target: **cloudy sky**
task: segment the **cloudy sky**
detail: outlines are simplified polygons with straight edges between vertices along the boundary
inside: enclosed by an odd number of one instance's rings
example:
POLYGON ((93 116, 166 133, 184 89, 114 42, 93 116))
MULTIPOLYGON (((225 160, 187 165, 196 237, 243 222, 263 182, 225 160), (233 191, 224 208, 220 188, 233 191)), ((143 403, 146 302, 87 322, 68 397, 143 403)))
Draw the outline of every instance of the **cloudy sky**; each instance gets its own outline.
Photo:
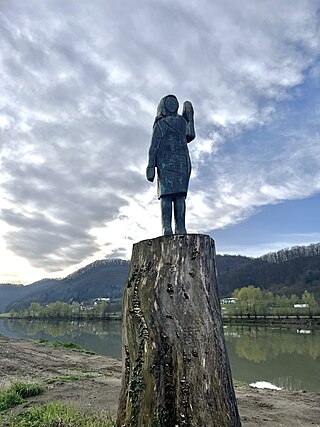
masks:
POLYGON ((0 0, 0 11, 0 282, 29 283, 44 277, 60 277, 96 259, 107 257, 130 257, 133 242, 160 235, 160 209, 155 186, 145 179, 147 155, 156 108, 160 98, 169 93, 176 94, 181 104, 187 99, 194 104, 197 138, 189 146, 193 169, 187 201, 187 228, 189 232, 208 233, 215 239, 218 253, 236 253, 255 256, 284 247, 320 241, 320 105, 319 101, 320 69, 320 13, 318 0, 196 0, 188 2, 184 0, 0 0))

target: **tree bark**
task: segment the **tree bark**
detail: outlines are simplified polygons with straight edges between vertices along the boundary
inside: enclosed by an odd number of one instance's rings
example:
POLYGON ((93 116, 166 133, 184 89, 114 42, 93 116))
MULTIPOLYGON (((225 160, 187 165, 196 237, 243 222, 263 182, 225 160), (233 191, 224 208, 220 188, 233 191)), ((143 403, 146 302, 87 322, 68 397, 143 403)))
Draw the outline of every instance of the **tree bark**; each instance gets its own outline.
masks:
POLYGON ((134 245, 129 275, 124 294, 123 345, 124 367, 117 422, 118 427, 240 427, 241 423, 238 412, 223 332, 215 260, 215 242, 207 235, 188 234, 184 235, 165 236, 140 242, 134 245))

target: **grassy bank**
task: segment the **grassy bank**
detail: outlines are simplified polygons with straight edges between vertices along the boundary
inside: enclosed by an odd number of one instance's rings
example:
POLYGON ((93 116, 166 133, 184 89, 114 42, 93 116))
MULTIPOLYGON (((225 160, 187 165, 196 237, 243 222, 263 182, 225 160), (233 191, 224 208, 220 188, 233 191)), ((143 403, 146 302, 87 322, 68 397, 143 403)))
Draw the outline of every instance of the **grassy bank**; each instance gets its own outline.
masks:
POLYGON ((24 409, 16 414, 7 412, 0 412, 0 420, 2 427, 82 427, 115 427, 115 422, 111 416, 102 412, 98 415, 92 414, 84 414, 79 411, 75 405, 68 406, 60 402, 51 402, 36 406, 30 408, 24 409))
POLYGON ((38 340, 39 343, 40 344, 53 347, 60 347, 67 348, 72 350, 86 353, 90 354, 94 354, 96 353, 92 351, 82 347, 72 342, 71 342, 49 341, 45 339, 42 339, 38 340))
POLYGON ((15 427, 32 426, 37 424, 21 424, 17 418, 10 410, 16 406, 24 404, 28 398, 36 396, 42 394, 46 391, 46 387, 44 385, 35 383, 15 382, 6 390, 0 392, 0 418, 1 426, 6 427, 4 426, 15 427))
MULTIPOLYGON (((62 347, 49 347, 30 340, 15 340, 0 335, 1 387, 3 391, 10 391, 12 384, 23 381, 42 385, 46 388, 44 393, 33 397, 19 397, 25 401, 0 411, 0 427, 113 427, 116 416, 122 376, 122 364, 119 360, 100 355, 93 355, 62 347)), ((243 427, 267 427, 279 425, 296 427, 318 425, 320 417, 320 393, 310 393, 253 389, 242 382, 235 381, 237 399, 243 427)))

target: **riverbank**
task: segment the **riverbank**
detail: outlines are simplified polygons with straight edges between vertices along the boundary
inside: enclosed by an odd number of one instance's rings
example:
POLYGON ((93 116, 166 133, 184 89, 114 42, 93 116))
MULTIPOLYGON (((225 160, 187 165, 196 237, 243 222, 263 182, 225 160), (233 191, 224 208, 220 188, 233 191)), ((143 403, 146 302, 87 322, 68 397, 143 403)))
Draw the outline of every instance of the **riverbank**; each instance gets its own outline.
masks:
MULTIPOLYGON (((13 381, 36 382, 45 383, 48 388, 45 394, 28 399, 28 407, 58 400, 67 404, 75 404, 81 411, 97 413, 108 410, 114 415, 116 414, 121 381, 122 369, 121 361, 104 356, 79 352, 64 348, 51 347, 31 341, 12 339, 0 335, 0 390, 6 389, 13 381)), ((264 390, 242 387, 236 387, 236 391, 243 427, 276 427, 310 427, 320 426, 320 394, 299 392, 264 390)))
POLYGON ((285 315, 281 316, 267 315, 244 315, 240 316, 232 315, 223 315, 223 324, 246 325, 258 325, 256 326, 265 325, 281 326, 288 327, 292 326, 299 327, 320 327, 320 316, 302 315, 285 315))
MULTIPOLYGON (((278 316, 270 315, 231 315, 223 314, 222 319, 224 324, 237 325, 253 325, 260 326, 267 325, 286 327, 309 328, 307 327, 316 328, 320 328, 320 316, 304 315, 276 315, 278 316)), ((30 317, 14 315, 7 313, 0 313, 0 319, 14 320, 41 321, 51 321, 55 322, 60 321, 79 321, 77 322, 86 321, 122 321, 122 313, 111 313, 107 318, 95 317, 42 317, 30 317)))

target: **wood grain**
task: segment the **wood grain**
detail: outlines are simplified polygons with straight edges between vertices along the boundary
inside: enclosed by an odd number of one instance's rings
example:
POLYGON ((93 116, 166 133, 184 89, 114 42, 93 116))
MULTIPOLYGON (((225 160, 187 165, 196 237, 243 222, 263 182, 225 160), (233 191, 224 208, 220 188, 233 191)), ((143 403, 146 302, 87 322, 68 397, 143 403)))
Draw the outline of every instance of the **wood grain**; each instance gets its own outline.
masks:
POLYGON ((166 236, 140 242, 134 245, 129 275, 124 294, 123 346, 124 358, 124 367, 117 422, 117 427, 241 427, 224 339, 220 308, 215 259, 215 242, 207 235, 190 234, 182 236, 166 236))

